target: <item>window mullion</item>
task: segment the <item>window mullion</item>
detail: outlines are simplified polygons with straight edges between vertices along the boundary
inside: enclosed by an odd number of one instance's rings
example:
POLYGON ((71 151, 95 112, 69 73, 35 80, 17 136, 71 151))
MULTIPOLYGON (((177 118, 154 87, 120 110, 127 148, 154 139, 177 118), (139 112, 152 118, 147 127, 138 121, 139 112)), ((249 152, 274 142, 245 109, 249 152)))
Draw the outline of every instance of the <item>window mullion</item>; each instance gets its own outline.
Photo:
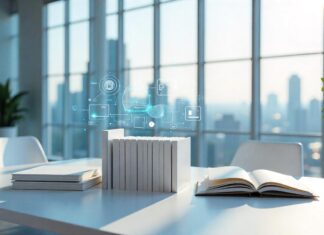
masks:
POLYGON ((260 139, 261 106, 260 103, 260 41, 261 9, 261 0, 253 0, 252 5, 252 91, 251 114, 251 139, 260 139))

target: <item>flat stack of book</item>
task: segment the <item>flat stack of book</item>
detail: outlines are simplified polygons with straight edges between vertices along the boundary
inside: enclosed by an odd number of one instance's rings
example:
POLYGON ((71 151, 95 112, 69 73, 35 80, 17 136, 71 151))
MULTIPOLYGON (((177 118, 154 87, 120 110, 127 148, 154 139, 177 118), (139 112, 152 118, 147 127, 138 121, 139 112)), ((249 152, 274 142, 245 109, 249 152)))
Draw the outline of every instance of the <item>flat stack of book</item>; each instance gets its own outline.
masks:
POLYGON ((93 168, 85 166, 71 165, 49 164, 17 172, 12 174, 12 189, 31 190, 78 190, 80 191, 85 190, 101 182, 101 176, 98 169, 93 168))
POLYGON ((103 167, 103 189, 109 189, 139 191, 156 192, 177 192, 187 184, 190 180, 190 145, 190 138, 180 137, 124 137, 122 128, 114 130, 104 131, 104 135, 103 167))

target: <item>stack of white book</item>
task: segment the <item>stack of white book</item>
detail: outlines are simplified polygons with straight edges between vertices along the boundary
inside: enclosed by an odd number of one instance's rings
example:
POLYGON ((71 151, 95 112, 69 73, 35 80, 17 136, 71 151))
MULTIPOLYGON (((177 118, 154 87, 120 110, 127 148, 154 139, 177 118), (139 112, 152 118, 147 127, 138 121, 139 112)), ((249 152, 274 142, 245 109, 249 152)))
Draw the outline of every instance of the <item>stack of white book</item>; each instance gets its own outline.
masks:
POLYGON ((101 182, 101 176, 98 170, 92 167, 84 166, 65 165, 57 164, 49 164, 17 172, 12 174, 12 189, 39 190, 85 190, 101 182))
POLYGON ((103 189, 109 189, 154 192, 177 192, 187 184, 190 180, 190 138, 180 137, 125 137, 122 129, 104 131, 104 135, 103 168, 103 189))

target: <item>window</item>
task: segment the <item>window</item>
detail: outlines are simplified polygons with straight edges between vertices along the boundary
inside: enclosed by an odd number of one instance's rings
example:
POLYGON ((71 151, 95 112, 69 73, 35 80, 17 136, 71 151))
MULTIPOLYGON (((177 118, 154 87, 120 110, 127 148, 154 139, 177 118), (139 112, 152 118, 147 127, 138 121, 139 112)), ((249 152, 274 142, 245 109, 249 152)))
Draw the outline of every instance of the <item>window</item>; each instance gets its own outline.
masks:
MULTIPOLYGON (((107 74, 116 78, 119 82, 120 93, 101 98, 109 108, 109 117, 96 121, 98 129, 106 128, 125 127, 130 135, 192 136, 192 164, 206 166, 229 165, 240 143, 253 138, 268 141, 296 141, 304 143, 305 169, 307 175, 321 176, 321 114, 322 94, 320 90, 323 73, 323 0, 306 1, 282 0, 216 0, 139 0, 106 0, 106 26, 107 74), (134 102, 138 107, 148 105, 154 108, 151 114, 127 108, 127 102, 134 102), (251 121, 257 117, 257 122, 251 121)), ((92 85, 88 78, 96 75, 96 71, 89 71, 89 62, 95 52, 90 52, 92 18, 89 10, 91 1, 83 0, 81 5, 75 0, 50 2, 46 7, 47 25, 44 30, 47 40, 47 70, 44 79, 48 93, 44 129, 46 133, 49 153, 67 158, 87 156, 90 148, 97 144, 90 140, 89 111, 88 107, 92 85)))
POLYGON ((45 148, 50 158, 54 159, 88 157, 88 113, 85 112, 88 106, 88 92, 89 73, 88 69, 89 57, 89 36, 90 12, 88 0, 71 0, 69 1, 57 1, 47 4, 44 8, 45 23, 44 32, 44 36, 46 48, 46 59, 44 75, 43 79, 46 101, 43 123, 45 148))
POLYGON ((320 176, 321 140, 321 118, 322 94, 320 90, 321 84, 320 78, 323 76, 323 11, 324 1, 320 0, 310 2, 305 0, 299 1, 284 0, 282 1, 267 1, 263 0, 261 10, 261 76, 260 80, 261 84, 261 102, 262 106, 261 139, 268 140, 302 142, 304 150, 305 174, 315 176, 320 176))

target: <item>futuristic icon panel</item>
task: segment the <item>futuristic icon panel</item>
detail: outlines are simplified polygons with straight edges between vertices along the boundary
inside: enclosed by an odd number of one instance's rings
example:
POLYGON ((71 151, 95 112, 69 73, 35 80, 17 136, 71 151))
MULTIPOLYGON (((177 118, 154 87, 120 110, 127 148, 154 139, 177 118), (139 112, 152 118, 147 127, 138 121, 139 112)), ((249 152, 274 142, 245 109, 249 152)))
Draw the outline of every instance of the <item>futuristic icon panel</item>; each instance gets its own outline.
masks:
POLYGON ((147 96, 143 98, 132 97, 133 88, 125 88, 122 98, 122 103, 125 111, 131 113, 145 113, 149 111, 151 109, 150 98, 151 97, 147 96))
POLYGON ((100 119, 104 119, 108 117, 109 115, 109 105, 105 104, 90 104, 89 107, 89 119, 90 121, 94 121, 100 119))
POLYGON ((101 79, 99 83, 99 87, 100 91, 106 94, 112 95, 117 93, 119 90, 119 83, 118 79, 114 76, 110 74, 101 79))
POLYGON ((185 109, 185 120, 188 121, 200 121, 201 119, 201 107, 199 106, 186 106, 185 109))
POLYGON ((134 128, 139 128, 144 129, 146 125, 146 117, 144 115, 140 115, 138 116, 134 116, 133 119, 134 128))
POLYGON ((158 119, 158 118, 162 118, 165 114, 165 109, 164 105, 155 105, 153 106, 148 110, 148 114, 150 117, 158 119))

